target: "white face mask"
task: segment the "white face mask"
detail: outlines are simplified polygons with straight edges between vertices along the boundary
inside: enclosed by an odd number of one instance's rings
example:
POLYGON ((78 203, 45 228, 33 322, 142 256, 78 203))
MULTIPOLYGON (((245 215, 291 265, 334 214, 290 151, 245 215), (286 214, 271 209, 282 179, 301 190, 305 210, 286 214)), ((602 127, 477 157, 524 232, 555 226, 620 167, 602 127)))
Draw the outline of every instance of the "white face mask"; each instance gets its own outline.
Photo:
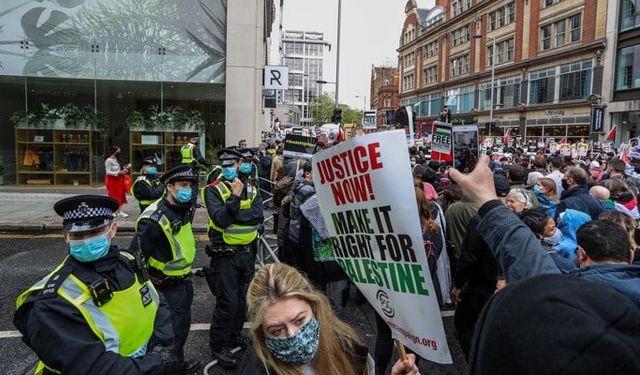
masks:
POLYGON ((543 237, 543 241, 548 244, 554 246, 558 245, 559 243, 562 239, 563 235, 561 231, 557 228, 556 227, 554 234, 550 237, 543 237))

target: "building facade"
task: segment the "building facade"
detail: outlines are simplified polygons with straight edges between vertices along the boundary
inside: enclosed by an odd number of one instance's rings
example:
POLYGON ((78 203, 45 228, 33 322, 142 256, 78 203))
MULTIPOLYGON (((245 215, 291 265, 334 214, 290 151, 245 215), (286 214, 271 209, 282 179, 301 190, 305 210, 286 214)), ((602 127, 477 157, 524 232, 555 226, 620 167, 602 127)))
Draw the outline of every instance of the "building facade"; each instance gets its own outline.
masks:
POLYGON ((293 113, 299 113, 299 124, 305 126, 310 126, 314 125, 313 115, 310 103, 322 93, 322 84, 316 81, 323 81, 323 62, 324 48, 330 45, 324 39, 323 33, 318 32, 286 30, 282 38, 282 43, 284 58, 284 63, 289 69, 289 89, 285 92, 281 102, 285 105, 298 107, 299 111, 289 111, 293 113))
POLYGON ((95 185, 103 182, 105 156, 112 145, 121 146, 123 161, 132 163, 134 170, 140 167, 142 158, 153 154, 161 161, 171 160, 189 132, 201 133, 201 149, 210 158, 220 148, 244 138, 256 145, 265 126, 262 99, 262 77, 274 7, 273 0, 241 0, 230 2, 221 0, 187 1, 82 0, 69 2, 30 2, 7 0, 0 5, 0 100, 0 128, 5 136, 0 138, 0 163, 4 169, 4 184, 95 185), (86 123, 101 123, 100 129, 86 123))
POLYGON ((398 92, 398 70, 396 67, 384 66, 378 67, 372 66, 370 89, 371 109, 376 111, 376 119, 378 128, 385 128, 394 124, 394 113, 399 105, 398 92))
POLYGON ((446 105, 451 112, 454 123, 477 123, 483 136, 502 137, 508 129, 512 138, 519 138, 528 142, 556 140, 567 137, 570 143, 596 136, 590 132, 591 107, 602 94, 607 0, 497 0, 493 1, 471 0, 437 0, 434 8, 422 8, 416 0, 408 0, 405 9, 405 19, 398 51, 401 105, 413 105, 418 111, 419 126, 429 127, 446 105), (495 68, 495 77, 492 81, 492 68, 495 68))
POLYGON ((616 144, 627 143, 629 139, 637 137, 640 125, 640 1, 634 0, 610 0, 608 4, 608 11, 607 36, 607 50, 605 54, 603 97, 606 104, 605 128, 616 125, 616 144))

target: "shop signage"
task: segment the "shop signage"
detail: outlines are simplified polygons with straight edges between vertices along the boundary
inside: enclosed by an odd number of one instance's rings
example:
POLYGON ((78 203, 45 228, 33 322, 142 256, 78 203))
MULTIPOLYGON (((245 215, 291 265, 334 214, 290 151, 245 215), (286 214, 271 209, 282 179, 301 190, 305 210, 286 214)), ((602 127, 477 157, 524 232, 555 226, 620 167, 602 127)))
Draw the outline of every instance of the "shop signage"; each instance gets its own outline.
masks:
POLYGON ((272 66, 266 65, 264 71, 264 89, 282 90, 286 90, 289 88, 288 77, 288 66, 272 66))
POLYGON ((593 106, 591 113, 591 133, 602 133, 604 130, 604 107, 600 106, 593 106))

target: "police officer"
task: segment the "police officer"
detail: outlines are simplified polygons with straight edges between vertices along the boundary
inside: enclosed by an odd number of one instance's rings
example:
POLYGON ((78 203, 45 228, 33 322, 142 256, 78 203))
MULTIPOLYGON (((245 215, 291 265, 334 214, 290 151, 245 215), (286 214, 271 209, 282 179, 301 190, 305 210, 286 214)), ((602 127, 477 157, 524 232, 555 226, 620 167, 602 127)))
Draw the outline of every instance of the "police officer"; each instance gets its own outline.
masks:
POLYGON ((164 193, 165 188, 163 184, 159 181, 157 172, 156 159, 153 157, 148 157, 143 160, 143 166, 141 170, 141 174, 134 182, 131 188, 131 192, 138 201, 141 213, 153 202, 161 198, 164 193))
POLYGON ((242 155, 242 158, 238 170, 239 177, 244 184, 247 180, 251 181, 252 179, 256 185, 259 180, 258 177, 258 170, 256 165, 254 162, 254 156, 258 149, 240 149, 236 150, 242 155))
POLYGON ((242 154, 231 148, 220 150, 218 156, 222 164, 221 177, 202 189, 202 197, 209 216, 208 233, 210 241, 207 252, 212 257, 209 272, 208 281, 217 297, 210 333, 210 345, 214 359, 217 359, 222 367, 229 368, 233 367, 238 363, 235 357, 230 350, 237 346, 245 347, 240 335, 245 320, 246 292, 248 285, 254 274, 255 252, 254 246, 263 222, 263 214, 262 201, 255 185, 249 182, 244 183, 238 173, 242 154))
POLYGON ((167 187, 163 198, 151 204, 140 216, 136 224, 136 234, 132 241, 131 248, 141 248, 149 267, 149 274, 153 283, 165 297, 171 311, 175 336, 175 349, 182 366, 182 373, 188 374, 197 371, 201 362, 193 360, 184 361, 184 349, 191 323, 191 306, 193 299, 193 288, 191 278, 191 268, 196 252, 196 243, 192 230, 192 223, 194 212, 192 204, 192 185, 197 182, 197 176, 191 166, 182 165, 167 171, 161 178, 161 182, 167 187))
POLYGON ((199 136, 191 136, 189 143, 182 146, 180 151, 182 160, 182 164, 191 165, 195 167, 199 163, 209 168, 213 165, 206 160, 205 160, 200 151, 198 146, 199 142, 199 136))
POLYGON ((179 363, 172 346, 174 337, 169 308, 147 277, 141 259, 110 244, 116 234, 117 226, 113 219, 119 203, 110 197, 91 195, 81 195, 59 200, 54 206, 55 213, 63 217, 64 237, 69 249, 69 256, 49 274, 18 297, 14 323, 23 336, 23 340, 39 357, 36 374, 174 374, 179 363))

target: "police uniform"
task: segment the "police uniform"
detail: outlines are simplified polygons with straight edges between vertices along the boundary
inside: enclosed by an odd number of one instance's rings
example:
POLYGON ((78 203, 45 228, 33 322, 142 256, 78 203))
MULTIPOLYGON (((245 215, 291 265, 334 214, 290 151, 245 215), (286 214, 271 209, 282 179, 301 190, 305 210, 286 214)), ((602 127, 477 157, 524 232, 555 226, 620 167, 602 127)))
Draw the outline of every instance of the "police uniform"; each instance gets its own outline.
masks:
POLYGON ((213 165, 207 161, 202 155, 199 148, 196 144, 189 142, 181 147, 180 153, 181 155, 181 160, 182 164, 190 165, 195 166, 199 163, 207 167, 211 167, 213 165))
MULTIPOLYGON (((255 185, 246 183, 240 197, 233 194, 231 184, 223 175, 201 190, 202 198, 209 216, 208 229, 209 240, 208 253, 212 258, 210 266, 205 274, 208 282, 217 298, 210 333, 210 345, 213 355, 223 367, 233 367, 236 363, 235 357, 230 353, 230 349, 242 343, 240 337, 245 318, 246 290, 255 272, 255 251, 254 246, 263 222, 263 212, 262 201, 255 185)), ((223 149, 218 154, 224 168, 234 164, 243 157, 240 153, 232 149, 223 149)))
MULTIPOLYGON (((82 262, 70 255, 50 273, 18 297, 14 323, 23 336, 23 341, 35 352, 39 359, 35 374, 143 374, 170 373, 177 369, 178 361, 172 347, 174 336, 168 307, 151 282, 145 279, 142 262, 131 254, 109 245, 107 252, 96 260, 82 262)), ((55 212, 64 217, 63 224, 67 233, 79 233, 98 230, 110 225, 118 208, 118 202, 106 196, 83 195, 63 199, 54 205, 55 212)))
POLYGON ((248 148, 244 149, 240 149, 236 150, 242 155, 241 163, 249 163, 252 165, 252 169, 250 173, 244 174, 239 171, 239 177, 243 183, 247 183, 244 181, 253 179, 256 183, 259 181, 258 174, 258 169, 254 161, 254 156, 257 152, 257 148, 253 149, 248 148))
MULTIPOLYGON (((149 205, 163 196, 165 188, 156 175, 148 174, 146 173, 139 176, 134 182, 131 187, 131 193, 138 201, 141 213, 149 206, 149 205)), ((143 160, 143 165, 148 166, 155 166, 156 162, 154 157, 148 157, 143 160)))
MULTIPOLYGON (((191 278, 191 268, 196 252, 196 243, 192 230, 192 224, 194 209, 190 202, 183 204, 175 204, 170 202, 167 197, 171 192, 167 191, 163 198, 151 204, 140 216, 136 224, 136 234, 132 241, 131 248, 141 248, 147 262, 152 282, 164 296, 171 310, 175 335, 175 347, 176 353, 182 362, 184 372, 189 373, 196 370, 201 364, 197 361, 184 361, 184 349, 191 323, 191 306, 193 299, 193 288, 191 278)), ((161 178, 161 183, 166 185, 180 181, 190 181, 194 183, 198 180, 191 166, 181 165, 166 172, 161 178)))

